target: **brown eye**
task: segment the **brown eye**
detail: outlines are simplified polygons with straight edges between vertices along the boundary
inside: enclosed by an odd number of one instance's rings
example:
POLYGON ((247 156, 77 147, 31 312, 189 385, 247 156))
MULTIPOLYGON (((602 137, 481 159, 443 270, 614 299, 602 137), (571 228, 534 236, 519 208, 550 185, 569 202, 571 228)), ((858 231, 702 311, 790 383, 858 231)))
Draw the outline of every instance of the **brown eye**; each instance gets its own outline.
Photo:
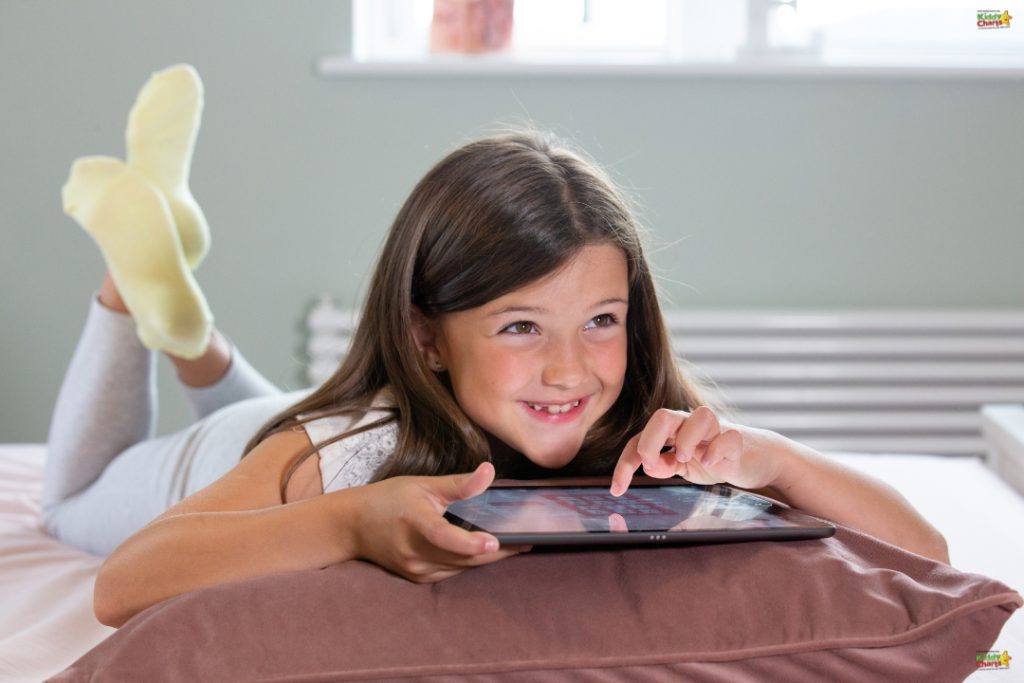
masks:
POLYGON ((503 331, 518 335, 531 333, 537 328, 532 322, 526 321, 517 321, 506 327, 503 331))
POLYGON ((610 327, 616 325, 618 321, 617 317, 612 314, 601 314, 592 319, 590 323, 586 326, 589 328, 594 327, 610 327))

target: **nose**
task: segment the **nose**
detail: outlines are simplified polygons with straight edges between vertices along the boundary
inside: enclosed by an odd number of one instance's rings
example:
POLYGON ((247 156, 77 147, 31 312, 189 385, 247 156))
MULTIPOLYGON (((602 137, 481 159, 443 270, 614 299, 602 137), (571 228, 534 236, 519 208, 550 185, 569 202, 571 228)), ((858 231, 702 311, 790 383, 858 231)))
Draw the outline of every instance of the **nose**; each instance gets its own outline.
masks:
POLYGON ((580 385, 586 374, 585 351, 579 341, 574 339, 565 340, 553 341, 548 344, 545 350, 544 364, 541 378, 544 385, 565 389, 570 389, 580 385))

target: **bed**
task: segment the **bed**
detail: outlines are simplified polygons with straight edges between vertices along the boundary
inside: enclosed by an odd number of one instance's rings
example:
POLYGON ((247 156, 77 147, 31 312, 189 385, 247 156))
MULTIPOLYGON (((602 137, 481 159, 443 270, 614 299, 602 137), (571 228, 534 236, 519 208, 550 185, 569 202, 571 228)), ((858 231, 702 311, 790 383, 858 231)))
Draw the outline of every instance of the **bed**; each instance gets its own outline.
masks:
MULTIPOLYGON (((0 680, 11 683, 40 681, 59 672, 115 631, 98 623, 92 612, 92 585, 101 560, 55 541, 44 533, 38 513, 45 448, 38 444, 0 445, 0 605, 0 680)), ((838 460, 900 485, 905 496, 947 536, 952 564, 965 571, 986 574, 1020 590, 1024 585, 1024 540, 1018 532, 1024 516, 1024 499, 979 459, 916 455, 836 454, 838 460)), ((990 649, 1016 656, 1024 651, 1024 611, 1013 614, 990 649)), ((980 671, 969 678, 987 681, 1020 680, 1012 662, 1010 670, 980 671)))
MULTIPOLYGON (((989 378, 991 384, 953 406, 907 406, 906 393, 894 392, 896 407, 881 405, 888 415, 902 409, 908 422, 919 425, 909 434, 893 434, 893 430, 867 431, 863 396, 874 389, 850 377, 851 357, 865 373, 885 372, 890 386, 921 371, 897 357, 902 343, 887 332, 890 345, 874 345, 862 326, 852 337, 871 357, 867 363, 855 358, 851 344, 828 341, 804 348, 814 358, 791 358, 793 344, 772 331, 768 340, 713 314, 703 328, 692 319, 676 323, 674 328, 687 330, 685 356, 711 372, 719 389, 753 421, 781 420, 780 430, 800 430, 798 417, 811 416, 807 434, 797 435, 844 463, 894 484, 946 537, 953 567, 993 578, 1020 592, 1024 587, 1024 541, 1019 532, 1024 515, 1024 409, 1017 404, 984 405, 984 399, 1014 400, 1021 385, 1019 357, 1006 360, 1010 352, 1024 355, 1019 336, 1024 327, 1024 317, 990 317, 988 331, 1017 334, 1008 341, 953 340, 945 349, 972 357, 953 361, 954 380, 964 384, 968 369, 989 378), (793 389, 792 368, 819 378, 812 386, 793 389), (935 413, 946 429, 962 431, 954 434, 920 421, 935 413), (703 330, 704 338, 693 341, 693 330, 703 330), (832 422, 814 421, 816 410, 832 422), (783 385, 771 386, 770 378, 782 379, 783 385), (836 384, 854 390, 845 396, 836 384), (984 366, 989 361, 1003 364, 995 368, 984 366), (847 419, 834 419, 848 409, 847 419), (723 342, 723 329, 732 336, 723 342)), ((61 671, 116 632, 96 622, 92 612, 92 585, 101 560, 48 538, 39 519, 39 499, 46 452, 44 444, 2 444, 0 456, 0 681, 40 681, 61 671)), ((352 315, 329 308, 323 299, 310 313, 310 380, 336 363, 354 319, 352 315)), ((1011 615, 990 650, 1024 657, 1024 615, 1019 610, 1011 615)), ((1010 663, 1010 668, 976 672, 969 679, 1019 681, 1021 663, 1010 663)), ((792 335, 793 317, 776 317, 775 322, 792 335)), ((935 343, 923 369, 936 372, 935 343)), ((820 331, 820 319, 804 317, 802 323, 820 331)), ((948 318, 926 317, 931 324, 949 325, 948 318)), ((935 401, 944 391, 936 389, 922 401, 935 401)), ((869 317, 863 321, 878 328, 880 319, 869 317)))

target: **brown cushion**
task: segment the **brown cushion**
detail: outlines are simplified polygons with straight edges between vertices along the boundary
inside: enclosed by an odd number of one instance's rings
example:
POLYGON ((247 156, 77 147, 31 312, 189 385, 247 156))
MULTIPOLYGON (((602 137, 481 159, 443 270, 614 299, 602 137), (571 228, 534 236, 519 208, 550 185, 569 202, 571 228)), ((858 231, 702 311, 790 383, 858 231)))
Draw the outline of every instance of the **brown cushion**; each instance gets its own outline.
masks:
POLYGON ((975 652, 990 647, 1009 615, 1022 604, 1022 597, 998 581, 949 568, 844 527, 833 538, 808 541, 747 543, 685 547, 526 554, 470 571, 435 585, 416 585, 362 561, 248 580, 178 596, 142 612, 52 681, 345 681, 349 680, 492 681, 746 681, 960 681, 975 668, 975 652))

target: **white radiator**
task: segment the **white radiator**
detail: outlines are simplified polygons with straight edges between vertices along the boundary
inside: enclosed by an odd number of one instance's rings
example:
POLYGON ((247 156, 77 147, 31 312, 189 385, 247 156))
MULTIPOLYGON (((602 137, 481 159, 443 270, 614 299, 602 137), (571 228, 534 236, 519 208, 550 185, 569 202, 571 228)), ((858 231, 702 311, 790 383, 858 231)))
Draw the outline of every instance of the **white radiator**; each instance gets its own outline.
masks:
MULTIPOLYGON (((689 363, 689 371, 716 396, 731 406, 739 422, 778 431, 822 451, 844 451, 984 456, 986 448, 981 432, 980 405, 991 403, 1024 403, 1024 310, 986 311, 867 311, 835 313, 820 311, 672 311, 665 313, 675 352, 689 363)), ((332 373, 345 352, 356 321, 352 312, 338 308, 329 297, 322 297, 308 313, 308 381, 317 385, 332 373)))

